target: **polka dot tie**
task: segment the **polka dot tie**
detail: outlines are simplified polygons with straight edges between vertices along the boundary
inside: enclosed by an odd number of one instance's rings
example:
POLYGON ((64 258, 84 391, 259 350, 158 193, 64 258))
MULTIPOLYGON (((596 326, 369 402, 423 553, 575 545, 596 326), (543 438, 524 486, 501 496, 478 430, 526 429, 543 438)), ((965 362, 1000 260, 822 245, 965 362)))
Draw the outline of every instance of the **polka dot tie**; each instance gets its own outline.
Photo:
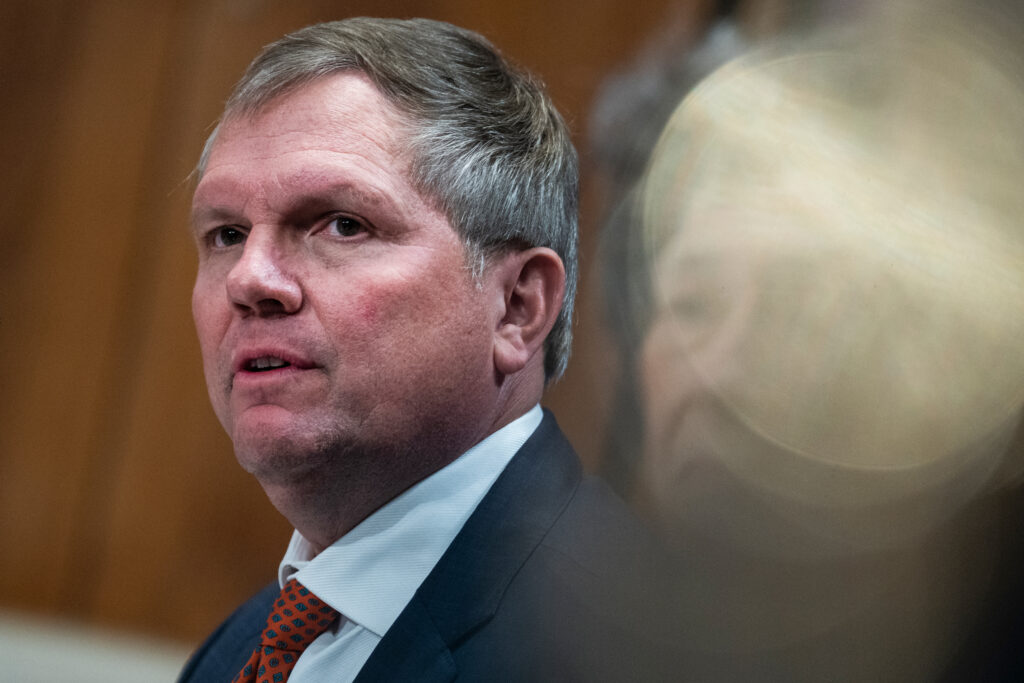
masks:
POLYGON ((241 671, 234 678, 232 683, 279 683, 287 681, 300 655, 311 642, 328 628, 339 616, 338 612, 321 601, 294 578, 285 584, 268 617, 260 642, 241 671))

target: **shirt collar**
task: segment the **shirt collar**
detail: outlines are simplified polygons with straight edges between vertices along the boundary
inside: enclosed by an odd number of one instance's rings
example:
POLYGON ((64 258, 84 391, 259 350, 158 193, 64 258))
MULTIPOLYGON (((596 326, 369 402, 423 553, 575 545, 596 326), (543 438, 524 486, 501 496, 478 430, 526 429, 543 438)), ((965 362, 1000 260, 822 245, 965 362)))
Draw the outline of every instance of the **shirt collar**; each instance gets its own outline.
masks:
POLYGON ((321 599, 346 617, 382 637, 394 622, 511 459, 540 424, 543 414, 537 405, 527 413, 489 436, 448 465, 422 480, 377 510, 337 541, 317 555, 309 542, 296 529, 279 567, 279 581, 282 586, 291 578, 296 578, 321 599))

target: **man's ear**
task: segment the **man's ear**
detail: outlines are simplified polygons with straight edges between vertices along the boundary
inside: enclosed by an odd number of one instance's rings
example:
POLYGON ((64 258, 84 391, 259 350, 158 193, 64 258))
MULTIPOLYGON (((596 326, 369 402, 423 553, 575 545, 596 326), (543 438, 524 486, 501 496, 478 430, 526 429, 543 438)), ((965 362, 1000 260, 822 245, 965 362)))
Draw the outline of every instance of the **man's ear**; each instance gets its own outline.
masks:
POLYGON ((503 293, 503 306, 495 332, 494 359, 496 370, 503 375, 511 375, 523 369, 534 354, 543 353, 544 343, 561 310, 565 288, 565 270, 561 259, 551 248, 536 247, 527 250, 510 252, 495 258, 491 265, 493 275, 497 277, 503 293))

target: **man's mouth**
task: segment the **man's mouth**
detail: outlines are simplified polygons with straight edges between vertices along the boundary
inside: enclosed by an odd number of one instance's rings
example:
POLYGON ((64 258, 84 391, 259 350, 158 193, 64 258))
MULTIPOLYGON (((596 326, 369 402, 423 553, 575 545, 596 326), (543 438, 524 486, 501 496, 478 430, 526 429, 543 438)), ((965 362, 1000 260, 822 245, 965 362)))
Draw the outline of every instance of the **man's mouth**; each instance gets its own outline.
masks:
POLYGON ((245 371, 256 372, 264 372, 291 366, 290 363, 280 358, 268 356, 255 358, 248 361, 245 366, 245 371))

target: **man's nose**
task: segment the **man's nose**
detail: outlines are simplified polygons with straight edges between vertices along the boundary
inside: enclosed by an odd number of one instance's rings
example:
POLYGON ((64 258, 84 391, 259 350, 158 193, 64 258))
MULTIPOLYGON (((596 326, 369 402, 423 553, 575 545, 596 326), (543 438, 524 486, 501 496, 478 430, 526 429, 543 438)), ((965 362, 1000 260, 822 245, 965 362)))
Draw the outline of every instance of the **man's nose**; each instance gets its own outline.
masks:
POLYGON ((243 246, 242 255, 229 272, 226 283, 227 295, 236 308, 244 315, 271 316, 292 314, 298 311, 302 304, 302 291, 299 283, 291 272, 284 245, 279 244, 271 232, 254 229, 249 234, 243 246))

